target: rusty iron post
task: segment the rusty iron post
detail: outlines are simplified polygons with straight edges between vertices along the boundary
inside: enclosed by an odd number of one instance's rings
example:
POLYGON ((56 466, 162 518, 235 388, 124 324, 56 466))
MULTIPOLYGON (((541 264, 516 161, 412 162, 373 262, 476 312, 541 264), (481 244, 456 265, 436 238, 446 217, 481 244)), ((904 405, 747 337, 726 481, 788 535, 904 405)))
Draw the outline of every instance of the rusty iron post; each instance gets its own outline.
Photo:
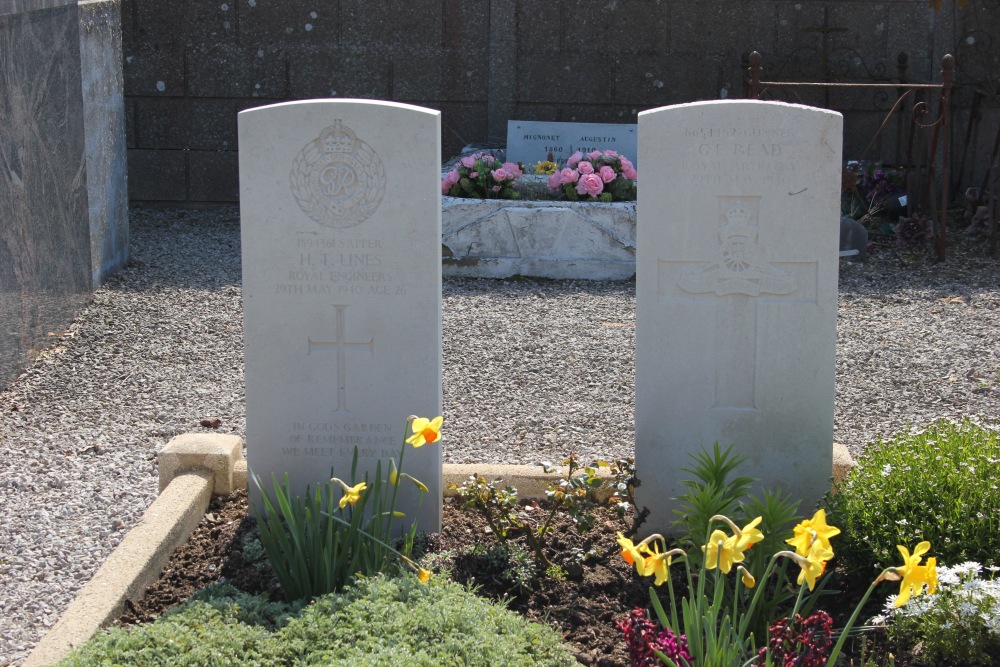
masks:
POLYGON ((942 159, 941 214, 941 228, 936 240, 937 259, 941 262, 945 260, 947 244, 947 231, 949 192, 951 148, 950 133, 950 115, 951 93, 954 79, 955 65, 955 59, 953 55, 947 53, 942 59, 942 80, 941 105, 942 159))
POLYGON ((748 98, 753 99, 757 99, 760 92, 760 75, 762 71, 762 55, 757 51, 753 51, 749 57, 749 70, 748 93, 748 98))

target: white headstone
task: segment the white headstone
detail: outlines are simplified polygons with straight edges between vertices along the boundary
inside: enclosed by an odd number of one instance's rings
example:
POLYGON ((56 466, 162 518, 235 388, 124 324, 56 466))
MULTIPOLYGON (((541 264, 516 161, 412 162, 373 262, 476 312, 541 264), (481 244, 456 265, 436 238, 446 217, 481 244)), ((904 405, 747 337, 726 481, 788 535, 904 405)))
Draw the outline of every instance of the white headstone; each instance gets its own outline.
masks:
MULTIPOLYGON (((357 100, 317 100, 276 104, 239 113, 239 143, 248 465, 270 491, 272 473, 280 480, 286 471, 298 493, 335 475, 348 483, 354 446, 359 448, 359 469, 374 472, 376 462, 398 457, 408 414, 432 418, 441 414, 441 268, 440 113, 436 111, 397 103, 357 100)), ((437 442, 417 449, 407 446, 402 468, 430 488, 419 510, 420 529, 438 531, 441 523, 441 447, 437 442)), ((403 481, 397 508, 412 518, 416 512, 415 486, 403 481)))
POLYGON ((673 498, 683 493, 691 456, 718 443, 750 458, 740 473, 759 478, 758 489, 780 487, 803 500, 803 513, 829 488, 832 466, 842 134, 842 116, 836 112, 782 103, 751 101, 717 101, 667 107, 639 113, 640 155, 644 168, 637 215, 636 472, 641 482, 636 500, 651 509, 649 530, 664 531, 675 518, 673 498))

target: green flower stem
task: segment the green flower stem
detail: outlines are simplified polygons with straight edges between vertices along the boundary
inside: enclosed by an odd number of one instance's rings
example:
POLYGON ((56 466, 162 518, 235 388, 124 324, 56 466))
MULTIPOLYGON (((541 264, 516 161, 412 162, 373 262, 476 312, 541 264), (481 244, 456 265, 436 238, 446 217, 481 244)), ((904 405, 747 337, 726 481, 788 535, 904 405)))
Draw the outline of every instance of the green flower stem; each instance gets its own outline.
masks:
POLYGON ((861 610, 864 606, 877 585, 883 580, 886 573, 894 571, 894 568, 886 568, 879 577, 877 577, 869 587, 841 632, 837 642, 826 663, 826 667, 834 667, 841 650, 848 636, 850 630, 853 626, 861 610))

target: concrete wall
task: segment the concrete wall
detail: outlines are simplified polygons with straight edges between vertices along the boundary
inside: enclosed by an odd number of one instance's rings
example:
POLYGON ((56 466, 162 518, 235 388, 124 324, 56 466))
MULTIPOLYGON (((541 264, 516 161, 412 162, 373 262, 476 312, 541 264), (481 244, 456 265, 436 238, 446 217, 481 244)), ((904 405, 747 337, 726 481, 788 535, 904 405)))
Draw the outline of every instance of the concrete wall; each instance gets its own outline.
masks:
POLYGON ((100 43, 119 33, 116 0, 96 1, 84 9, 73 0, 16 0, 0 4, 0 164, 0 388, 17 376, 72 320, 98 281, 127 260, 127 201, 125 197, 123 102, 120 84, 117 91, 118 122, 113 115, 115 95, 106 90, 105 82, 121 69, 119 59, 105 55, 100 43))
MULTIPOLYGON (((236 113, 245 108, 286 100, 326 97, 380 98, 423 105, 442 110, 445 158, 469 143, 505 140, 507 119, 607 122, 635 122, 638 111, 672 103, 742 96, 742 58, 753 48, 765 54, 765 77, 823 80, 895 80, 897 53, 909 53, 907 76, 914 80, 938 79, 942 54, 955 51, 964 80, 997 67, 999 45, 986 37, 1000 29, 994 0, 974 0, 962 11, 950 0, 936 14, 925 0, 860 1, 700 0, 415 0, 406 3, 378 0, 122 0, 128 130, 130 196, 133 200, 199 203, 237 200, 236 113)), ((852 92, 825 99, 834 108, 847 110, 846 155, 852 158, 862 151, 893 100, 852 92)), ((879 145, 875 157, 891 158, 892 145, 879 145)))

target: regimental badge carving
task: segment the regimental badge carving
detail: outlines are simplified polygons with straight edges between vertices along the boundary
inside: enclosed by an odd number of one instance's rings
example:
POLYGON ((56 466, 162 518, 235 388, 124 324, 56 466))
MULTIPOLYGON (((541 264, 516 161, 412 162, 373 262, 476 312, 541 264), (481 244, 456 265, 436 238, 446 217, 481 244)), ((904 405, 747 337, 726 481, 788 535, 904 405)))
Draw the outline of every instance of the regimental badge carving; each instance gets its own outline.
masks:
POLYGON ((299 152, 293 163, 290 175, 292 193, 301 209, 318 224, 332 228, 348 228, 361 224, 375 213, 386 191, 386 177, 383 163, 375 151, 338 119, 299 152))
POLYGON ((718 231, 720 244, 716 260, 710 263, 684 271, 678 278, 678 283, 682 290, 695 294, 713 293, 719 296, 734 294, 757 296, 764 294, 783 295, 793 293, 797 287, 795 277, 792 272, 769 263, 765 258, 763 249, 757 239, 757 222, 759 197, 731 197, 719 196, 719 203, 721 224, 718 231))

